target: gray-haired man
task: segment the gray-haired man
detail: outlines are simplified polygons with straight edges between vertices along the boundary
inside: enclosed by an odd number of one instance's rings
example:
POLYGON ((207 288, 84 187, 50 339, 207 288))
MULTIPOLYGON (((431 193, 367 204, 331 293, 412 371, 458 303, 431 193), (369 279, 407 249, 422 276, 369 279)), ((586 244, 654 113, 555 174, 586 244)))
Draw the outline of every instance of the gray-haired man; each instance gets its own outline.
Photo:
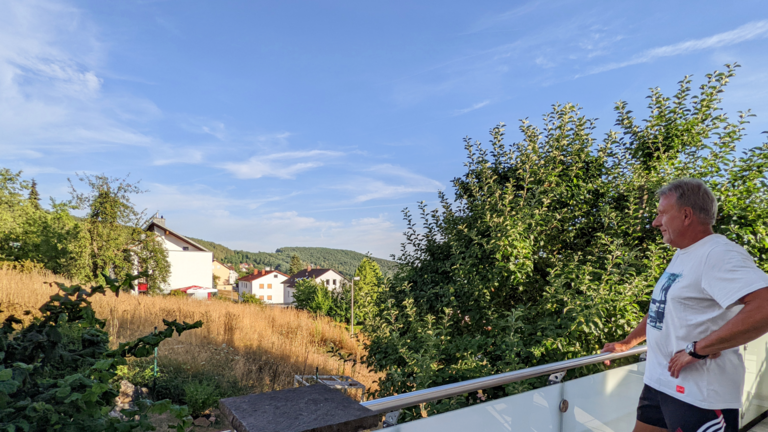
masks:
POLYGON ((656 432, 661 430, 695 432, 737 431, 745 369, 738 347, 759 337, 768 331, 768 276, 755 265, 754 261, 743 248, 711 230, 717 214, 717 203, 715 197, 702 181, 697 179, 679 179, 657 191, 659 197, 658 214, 652 225, 661 231, 664 243, 678 249, 655 287, 648 314, 625 340, 605 345, 603 352, 623 352, 648 338, 648 356, 643 389, 638 406, 635 432, 656 432))

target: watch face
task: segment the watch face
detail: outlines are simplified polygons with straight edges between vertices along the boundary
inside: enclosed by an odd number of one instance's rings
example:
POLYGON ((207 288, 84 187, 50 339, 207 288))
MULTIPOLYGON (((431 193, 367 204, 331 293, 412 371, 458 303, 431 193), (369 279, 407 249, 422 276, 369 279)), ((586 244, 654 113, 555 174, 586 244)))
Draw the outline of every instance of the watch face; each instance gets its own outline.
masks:
POLYGON ((685 349, 686 353, 690 354, 691 353, 695 352, 694 349, 694 345, 693 343, 689 343, 686 347, 685 349))

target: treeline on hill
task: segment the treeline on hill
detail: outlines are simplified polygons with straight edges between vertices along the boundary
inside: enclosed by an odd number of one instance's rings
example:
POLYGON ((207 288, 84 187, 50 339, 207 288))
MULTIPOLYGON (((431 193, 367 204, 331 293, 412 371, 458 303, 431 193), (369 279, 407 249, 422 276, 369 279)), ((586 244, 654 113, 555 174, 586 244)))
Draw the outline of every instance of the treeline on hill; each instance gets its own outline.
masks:
MULTIPOLYGON (((656 190, 673 179, 688 177, 702 178, 719 198, 719 213, 714 230, 745 247, 763 270, 768 270, 768 143, 758 144, 737 155, 736 147, 742 140, 750 111, 740 112, 733 121, 719 107, 724 87, 734 75, 735 66, 727 65, 727 71, 705 75, 707 80, 692 97, 690 77, 683 78, 675 95, 665 97, 657 87, 650 92, 647 119, 636 119, 625 102, 616 103, 616 131, 610 131, 601 139, 593 135, 595 121, 583 116, 575 104, 554 105, 539 128, 524 119, 519 127, 521 142, 506 144, 504 124, 491 129, 490 149, 466 139, 468 158, 466 173, 453 181, 455 200, 440 194, 441 207, 433 210, 419 205, 420 225, 406 209, 407 232, 396 276, 377 296, 377 312, 366 322, 368 365, 386 374, 379 384, 380 397, 598 353, 604 343, 623 339, 645 314, 653 287, 675 251, 663 244, 657 230, 651 226, 657 207, 656 190)), ((425 405, 421 408, 430 414, 477 402, 478 395, 474 393, 425 405)), ((483 391, 483 397, 492 399, 544 384, 544 378, 483 391)), ((600 370, 605 366, 597 365, 568 372, 571 377, 600 370)), ((421 417, 419 407, 403 411, 406 418, 421 417)))
MULTIPOLYGON (((304 265, 311 265, 323 268, 331 268, 340 272, 346 277, 352 276, 366 255, 355 251, 317 247, 286 247, 278 249, 273 253, 265 252, 251 252, 231 249, 213 242, 190 237, 190 239, 198 243, 214 253, 214 257, 218 260, 225 263, 235 265, 242 263, 248 263, 257 268, 271 267, 284 273, 288 273, 293 255, 297 255, 304 265)), ((385 276, 393 275, 397 267, 397 263, 393 261, 379 258, 371 257, 379 266, 385 276)))
POLYGON ((38 266, 80 282, 102 284, 106 282, 104 275, 114 277, 146 271, 144 281, 148 283, 150 291, 157 291, 167 281, 170 271, 167 253, 154 234, 144 231, 147 220, 144 214, 135 210, 131 200, 132 195, 144 192, 137 184, 129 182, 127 178, 112 178, 102 175, 80 175, 78 186, 70 181, 70 199, 64 202, 51 201, 49 210, 42 207, 36 181, 22 178, 22 173, 0 167, 0 260, 26 266, 38 266), (71 211, 85 211, 85 217, 75 217, 71 211))

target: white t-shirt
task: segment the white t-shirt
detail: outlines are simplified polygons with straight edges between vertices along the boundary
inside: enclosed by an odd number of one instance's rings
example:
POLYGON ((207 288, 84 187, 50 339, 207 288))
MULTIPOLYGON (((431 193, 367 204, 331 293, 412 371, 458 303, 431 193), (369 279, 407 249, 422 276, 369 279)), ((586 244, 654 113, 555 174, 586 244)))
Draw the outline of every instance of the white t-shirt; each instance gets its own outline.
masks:
POLYGON ((651 387, 690 404, 706 409, 740 409, 744 383, 745 367, 738 347, 723 351, 720 358, 702 360, 683 368, 678 379, 671 377, 668 371, 668 362, 678 350, 684 350, 689 343, 700 340, 717 330, 737 314, 742 306, 735 303, 742 297, 761 288, 768 287, 768 276, 756 266, 751 256, 740 246, 721 235, 713 234, 686 248, 678 250, 656 285, 652 297, 646 328, 648 349, 647 361, 644 382, 651 387))

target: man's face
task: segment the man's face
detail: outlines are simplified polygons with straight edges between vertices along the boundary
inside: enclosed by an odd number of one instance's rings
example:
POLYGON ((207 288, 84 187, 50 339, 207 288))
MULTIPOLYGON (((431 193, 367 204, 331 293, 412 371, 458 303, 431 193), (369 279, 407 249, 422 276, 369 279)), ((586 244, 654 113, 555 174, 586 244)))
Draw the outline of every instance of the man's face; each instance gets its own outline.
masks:
POLYGON ((652 225, 660 230, 662 234, 664 243, 674 247, 679 247, 676 240, 682 230, 684 230, 687 224, 684 210, 678 207, 676 203, 676 196, 670 193, 661 197, 658 206, 658 214, 652 225))

